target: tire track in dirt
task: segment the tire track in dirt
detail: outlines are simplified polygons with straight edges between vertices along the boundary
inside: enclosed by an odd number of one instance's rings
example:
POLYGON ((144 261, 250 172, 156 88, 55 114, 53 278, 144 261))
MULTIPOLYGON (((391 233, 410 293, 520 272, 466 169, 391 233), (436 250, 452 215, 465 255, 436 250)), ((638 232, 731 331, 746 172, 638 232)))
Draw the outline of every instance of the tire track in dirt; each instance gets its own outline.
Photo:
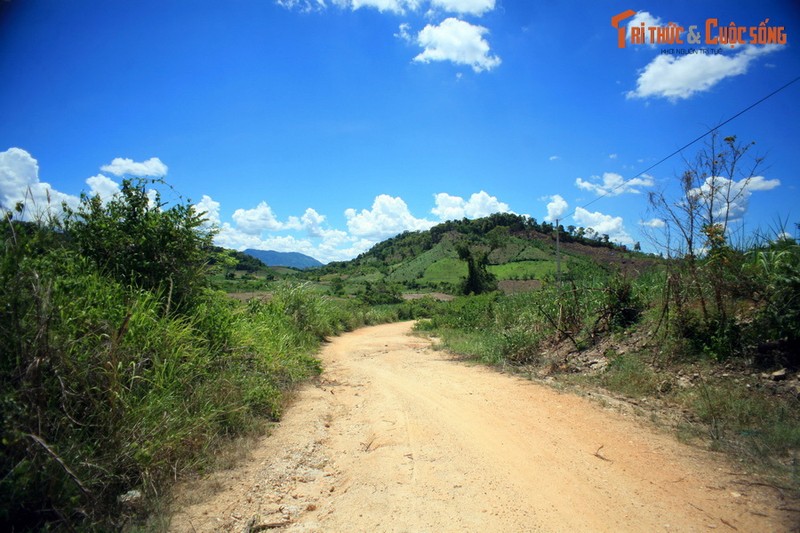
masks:
POLYGON ((180 489, 171 531, 253 531, 267 529, 289 531, 390 531, 394 532, 491 531, 785 531, 795 528, 770 488, 744 484, 746 476, 734 473, 720 457, 682 444, 665 435, 579 397, 561 393, 529 381, 454 361, 446 352, 431 350, 428 341, 410 335, 412 322, 365 328, 334 339, 320 352, 325 370, 319 381, 302 388, 279 426, 253 450, 251 458, 233 470, 216 473, 202 482, 200 490, 180 489))

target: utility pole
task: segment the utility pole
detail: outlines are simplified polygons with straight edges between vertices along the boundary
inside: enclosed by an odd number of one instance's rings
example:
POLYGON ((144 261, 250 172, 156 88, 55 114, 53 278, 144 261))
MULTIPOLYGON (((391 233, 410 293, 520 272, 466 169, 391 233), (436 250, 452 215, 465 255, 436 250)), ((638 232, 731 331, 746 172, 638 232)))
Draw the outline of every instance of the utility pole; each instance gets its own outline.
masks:
POLYGON ((560 225, 560 219, 556 218, 555 224, 556 238, 556 245, 557 267, 557 283, 560 290, 561 284, 561 269, 560 246, 560 233, 559 229, 560 225))

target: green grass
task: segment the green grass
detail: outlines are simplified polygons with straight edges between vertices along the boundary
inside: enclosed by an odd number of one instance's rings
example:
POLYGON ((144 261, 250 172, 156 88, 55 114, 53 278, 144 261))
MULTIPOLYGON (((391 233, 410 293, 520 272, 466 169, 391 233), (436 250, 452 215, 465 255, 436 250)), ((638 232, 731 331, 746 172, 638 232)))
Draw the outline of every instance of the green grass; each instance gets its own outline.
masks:
POLYGON ((618 356, 612 358, 607 369, 600 379, 600 383, 609 390, 634 398, 638 398, 650 396, 656 396, 658 392, 659 376, 635 354, 627 354, 618 356))
MULTIPOLYGON (((552 261, 520 261, 497 265, 489 265, 488 270, 497 277, 498 280, 521 279, 536 279, 540 280, 550 274, 554 274, 556 270, 556 264, 552 261)), ((568 270, 566 261, 562 265, 562 272, 567 272, 568 270)))
POLYGON ((406 283, 423 278, 428 268, 436 262, 446 258, 455 258, 455 253, 450 243, 440 242, 432 248, 415 257, 412 259, 394 267, 393 271, 387 276, 387 281, 391 282, 406 283))
POLYGON ((422 278, 422 282, 428 284, 444 283, 457 284, 467 277, 467 266, 465 262, 456 258, 447 257, 439 260, 427 267, 422 278))

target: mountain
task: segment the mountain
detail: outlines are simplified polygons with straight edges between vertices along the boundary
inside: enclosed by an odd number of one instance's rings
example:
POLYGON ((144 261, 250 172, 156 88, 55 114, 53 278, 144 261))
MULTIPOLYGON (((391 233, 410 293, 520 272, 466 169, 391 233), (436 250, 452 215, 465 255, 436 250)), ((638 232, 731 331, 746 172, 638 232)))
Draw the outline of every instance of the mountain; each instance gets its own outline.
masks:
POLYGON ((323 263, 307 255, 296 252, 280 252, 268 250, 245 249, 244 253, 261 261, 268 266, 278 266, 295 268, 301 270, 323 266, 323 263))
POLYGON ((459 258, 459 248, 467 247, 476 258, 481 258, 489 272, 495 276, 503 290, 524 290, 537 287, 547 280, 556 277, 559 267, 565 280, 572 274, 595 265, 602 268, 618 269, 627 272, 640 270, 653 263, 654 259, 610 242, 608 236, 599 234, 589 229, 573 227, 560 228, 560 268, 556 249, 555 228, 553 224, 514 214, 505 213, 472 220, 465 219, 445 222, 425 231, 406 232, 380 243, 351 261, 330 263, 314 273, 325 280, 340 278, 348 283, 374 288, 375 283, 383 282, 398 285, 410 290, 433 290, 454 294, 468 274, 467 262, 459 258))

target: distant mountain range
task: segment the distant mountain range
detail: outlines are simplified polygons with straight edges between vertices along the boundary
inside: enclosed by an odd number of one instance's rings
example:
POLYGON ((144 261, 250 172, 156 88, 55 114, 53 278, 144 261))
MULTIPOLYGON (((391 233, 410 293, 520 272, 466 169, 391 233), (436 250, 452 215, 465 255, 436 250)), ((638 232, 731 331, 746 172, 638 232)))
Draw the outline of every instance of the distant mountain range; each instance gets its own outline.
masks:
POLYGON ((245 249, 244 253, 260 260, 268 266, 278 266, 295 268, 303 270, 305 269, 323 266, 323 263, 310 256, 296 252, 280 252, 268 250, 245 249))

